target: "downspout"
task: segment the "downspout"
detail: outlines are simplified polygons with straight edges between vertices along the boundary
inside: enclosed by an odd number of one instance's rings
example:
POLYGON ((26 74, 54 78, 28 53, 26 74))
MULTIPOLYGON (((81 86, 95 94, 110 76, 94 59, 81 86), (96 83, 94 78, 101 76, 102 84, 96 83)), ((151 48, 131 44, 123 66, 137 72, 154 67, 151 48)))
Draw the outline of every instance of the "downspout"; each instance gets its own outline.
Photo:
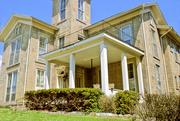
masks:
POLYGON ((168 82, 167 71, 165 61, 164 54, 163 53, 164 47, 162 41, 163 43, 162 39, 163 40, 162 38, 167 34, 174 28, 170 27, 164 34, 160 36, 161 46, 162 44, 161 50, 162 52, 163 64, 165 72, 166 85, 167 93, 169 93, 168 82))
POLYGON ((142 6, 142 23, 143 35, 145 50, 146 60, 145 58, 147 66, 147 68, 146 74, 147 74, 149 86, 149 91, 151 95, 152 93, 151 85, 150 80, 149 72, 149 68, 148 64, 149 66, 149 61, 147 60, 149 60, 147 55, 148 49, 147 50, 146 36, 145 31, 144 18, 144 3, 142 6))
MULTIPOLYGON (((28 76, 28 71, 29 59, 30 49, 31 41, 31 37, 32 25, 30 25, 29 33, 29 37, 28 48, 27 47, 28 51, 27 49, 26 63, 25 76, 24 88, 23 93, 24 91, 24 96, 25 94, 27 81, 27 76, 28 78, 27 74, 28 76)), ((25 102, 23 98, 23 107, 25 102)), ((31 19, 31 21, 32 21, 32 20, 31 19)))

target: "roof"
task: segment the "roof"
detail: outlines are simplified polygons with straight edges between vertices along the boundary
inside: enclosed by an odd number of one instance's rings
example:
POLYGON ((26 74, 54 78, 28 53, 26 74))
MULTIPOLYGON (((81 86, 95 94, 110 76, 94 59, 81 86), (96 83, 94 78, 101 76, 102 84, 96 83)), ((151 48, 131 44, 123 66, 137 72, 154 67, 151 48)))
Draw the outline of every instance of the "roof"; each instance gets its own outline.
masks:
POLYGON ((17 15, 13 15, 9 20, 0 33, 0 41, 5 41, 6 38, 9 34, 13 28, 16 24, 16 23, 20 22, 18 23, 22 23, 34 26, 38 28, 53 34, 57 29, 58 31, 58 28, 40 20, 31 16, 17 15))
POLYGON ((144 9, 145 8, 151 8, 155 15, 155 17, 159 17, 159 19, 157 19, 158 23, 164 24, 168 24, 167 23, 164 17, 164 16, 161 11, 158 5, 159 4, 153 3, 145 3, 147 4, 142 4, 134 8, 127 11, 121 12, 112 16, 109 17, 93 24, 85 28, 85 30, 87 30, 95 27, 104 23, 104 22, 108 22, 121 17, 125 15, 127 15, 133 12, 144 9))
POLYGON ((176 39, 176 41, 180 43, 180 38, 179 34, 175 31, 173 27, 166 25, 158 25, 157 27, 160 32, 162 35, 160 36, 165 36, 163 35, 168 34, 172 36, 176 39))

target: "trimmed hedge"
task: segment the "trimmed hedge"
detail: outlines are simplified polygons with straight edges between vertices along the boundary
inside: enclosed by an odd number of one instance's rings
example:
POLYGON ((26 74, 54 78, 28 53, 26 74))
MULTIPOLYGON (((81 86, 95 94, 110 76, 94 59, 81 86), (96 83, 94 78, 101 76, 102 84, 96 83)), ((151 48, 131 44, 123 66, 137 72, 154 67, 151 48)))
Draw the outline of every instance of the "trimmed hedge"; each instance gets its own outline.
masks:
POLYGON ((103 95, 102 91, 98 89, 82 88, 77 88, 73 89, 55 89, 43 90, 33 91, 29 91, 25 93, 25 100, 26 100, 25 104, 28 109, 33 110, 39 110, 58 111, 65 111, 69 112, 74 111, 79 111, 88 112, 95 111, 99 110, 99 106, 98 101, 101 96, 102 95, 103 95))
POLYGON ((131 91, 120 91, 117 93, 116 94, 114 98, 116 110, 117 115, 118 114, 130 114, 134 113, 134 108, 135 110, 137 103, 138 105, 139 98, 139 94, 137 92, 131 91))

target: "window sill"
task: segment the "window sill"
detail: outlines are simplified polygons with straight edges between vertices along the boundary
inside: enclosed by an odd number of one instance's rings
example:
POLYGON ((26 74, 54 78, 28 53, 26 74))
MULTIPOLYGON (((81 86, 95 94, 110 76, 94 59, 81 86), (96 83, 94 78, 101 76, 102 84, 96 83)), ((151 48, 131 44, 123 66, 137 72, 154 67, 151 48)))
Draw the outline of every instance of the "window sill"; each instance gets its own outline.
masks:
POLYGON ((19 66, 20 65, 19 61, 18 63, 14 64, 8 66, 7 69, 8 69, 19 66))
POLYGON ((153 58, 159 61, 160 61, 159 57, 153 56, 153 58))
POLYGON ((64 20, 59 20, 61 21, 56 24, 58 25, 63 23, 68 20, 66 19, 62 19, 64 20))
POLYGON ((86 25, 85 21, 81 20, 77 18, 76 20, 85 25, 86 25))

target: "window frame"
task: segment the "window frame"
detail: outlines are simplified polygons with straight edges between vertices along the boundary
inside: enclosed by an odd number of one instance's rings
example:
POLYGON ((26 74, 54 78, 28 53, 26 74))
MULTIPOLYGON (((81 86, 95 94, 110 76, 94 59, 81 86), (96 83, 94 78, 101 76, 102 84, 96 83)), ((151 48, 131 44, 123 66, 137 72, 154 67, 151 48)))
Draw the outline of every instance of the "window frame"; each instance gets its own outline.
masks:
POLYGON ((153 55, 155 58, 159 58, 159 53, 157 45, 156 32, 152 27, 150 30, 151 35, 152 47, 153 51, 153 55))
POLYGON ((121 26, 119 30, 119 33, 120 37, 119 35, 120 39, 121 40, 126 43, 132 45, 134 43, 133 36, 133 27, 131 22, 127 23, 121 26), (125 36, 123 30, 123 29, 128 28, 126 27, 130 28, 130 35, 125 34, 125 36), (130 38, 130 43, 128 42, 129 40, 125 40, 123 39, 124 37, 123 36, 129 37, 130 38))
POLYGON ((156 88, 159 94, 163 93, 162 92, 162 85, 160 73, 160 65, 156 64, 155 64, 154 68, 155 66, 155 79, 157 84, 156 88), (159 86, 159 84, 160 84, 160 85, 159 86))
POLYGON ((7 65, 11 66, 15 65, 19 63, 19 59, 21 51, 22 39, 22 35, 17 36, 14 40, 11 41, 10 45, 9 58, 9 64, 7 65), (12 49, 12 44, 15 43, 15 47, 14 45, 15 49, 13 51, 12 49), (15 54, 18 54, 18 58, 17 56, 18 59, 16 63, 15 60, 15 59, 17 55, 15 54), (13 53, 13 57, 11 58, 11 57, 13 53), (17 46, 18 44, 19 41, 19 46, 17 46), (19 47, 18 51, 17 48, 17 47, 19 47), (11 64, 11 59, 12 59, 12 63, 11 64))
MULTIPOLYGON (((46 75, 46 71, 42 69, 36 69, 36 74, 35 78, 36 76, 35 83, 35 88, 36 90, 45 89, 45 85, 46 75), (40 85, 40 86, 38 85, 38 71, 45 73, 43 75, 44 80, 43 81, 43 85, 42 87, 41 84, 40 85)), ((41 77, 40 78, 40 83, 41 83, 41 77)), ((42 74, 39 75, 40 77, 41 75, 42 74)))
POLYGON ((61 20, 65 20, 66 18, 66 0, 61 0, 60 1, 60 18, 61 20), (64 1, 64 4, 62 4, 63 2, 64 1), (64 5, 64 6, 63 7, 63 5, 64 5))
POLYGON ((83 21, 85 20, 85 0, 78 0, 78 20, 83 21), (83 2, 82 4, 80 3, 83 2))
POLYGON ((41 35, 39 36, 38 47, 38 57, 39 59, 41 55, 47 53, 48 49, 48 40, 49 42, 48 37, 41 35), (45 48, 44 51, 45 49, 44 53, 40 53, 40 40, 41 38, 45 38, 45 48))
POLYGON ((63 37, 59 37, 58 42, 59 47, 57 48, 62 49, 65 45, 65 36, 61 36, 63 37), (63 40, 63 45, 61 41, 63 40))
POLYGON ((6 89, 5 98, 5 102, 9 102, 10 103, 11 102, 15 102, 16 100, 16 91, 17 87, 18 75, 18 70, 14 70, 16 71, 9 72, 7 75, 7 80, 6 89), (9 90, 9 98, 7 101, 7 97, 8 91, 7 93, 9 82, 9 77, 10 73, 11 75, 10 79, 11 77, 10 81, 11 79, 9 90), (15 81, 15 92, 12 92, 13 88, 14 81, 15 81), (12 99, 12 95, 15 94, 13 101, 12 99), (14 76, 15 77, 14 75, 16 74, 16 80, 14 80, 14 76))

